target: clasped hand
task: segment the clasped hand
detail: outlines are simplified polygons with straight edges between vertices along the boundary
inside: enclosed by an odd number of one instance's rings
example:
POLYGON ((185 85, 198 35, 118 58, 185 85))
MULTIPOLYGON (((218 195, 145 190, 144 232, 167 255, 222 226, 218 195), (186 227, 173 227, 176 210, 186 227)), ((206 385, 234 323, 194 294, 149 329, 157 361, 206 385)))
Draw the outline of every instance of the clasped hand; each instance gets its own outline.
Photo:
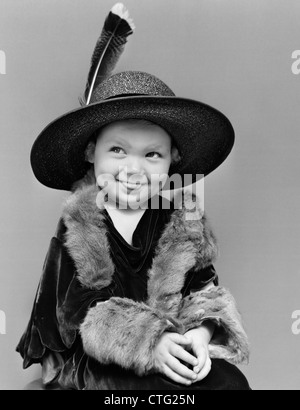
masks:
POLYGON ((194 329, 183 335, 177 333, 165 332, 162 335, 154 351, 156 370, 169 378, 175 382, 183 384, 188 386, 205 378, 211 370, 211 362, 208 351, 208 344, 205 338, 201 338, 201 332, 198 332, 198 329, 194 329))

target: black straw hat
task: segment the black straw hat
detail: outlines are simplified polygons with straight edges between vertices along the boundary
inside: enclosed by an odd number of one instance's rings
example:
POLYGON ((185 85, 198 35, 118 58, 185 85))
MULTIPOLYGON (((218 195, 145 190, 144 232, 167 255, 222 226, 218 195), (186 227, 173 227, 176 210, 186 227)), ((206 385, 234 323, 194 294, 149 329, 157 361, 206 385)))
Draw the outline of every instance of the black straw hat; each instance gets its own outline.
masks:
MULTIPOLYGON (((189 99, 176 97, 172 90, 166 84, 156 77, 148 73, 133 71, 127 71, 99 79, 99 70, 94 77, 94 83, 91 87, 91 77, 95 63, 95 49, 85 95, 84 106, 67 113, 53 121, 43 130, 34 143, 31 152, 31 165, 36 178, 43 184, 52 188, 64 190, 70 190, 73 184, 84 176, 90 166, 85 160, 85 149, 94 132, 106 125, 116 121, 131 119, 144 119, 152 122, 164 128, 174 140, 182 159, 170 168, 169 174, 190 175, 189 183, 197 181, 197 175, 208 175, 224 161, 232 149, 234 142, 234 130, 229 120, 219 111, 201 102, 189 99)), ((132 33, 132 26, 130 26, 131 33, 127 30, 126 36, 132 33)), ((113 9, 105 23, 113 13, 113 9)), ((108 29, 105 25, 103 30, 108 29)))

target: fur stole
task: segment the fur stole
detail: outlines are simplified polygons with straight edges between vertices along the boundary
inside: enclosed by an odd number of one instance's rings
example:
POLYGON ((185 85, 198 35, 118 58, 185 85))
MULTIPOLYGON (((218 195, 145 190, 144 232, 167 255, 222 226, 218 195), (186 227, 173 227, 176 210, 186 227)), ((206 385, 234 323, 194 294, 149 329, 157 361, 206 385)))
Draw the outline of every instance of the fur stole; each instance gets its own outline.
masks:
MULTIPOLYGON (((181 292, 188 271, 193 268, 197 271, 208 266, 214 262, 217 256, 216 240, 199 205, 195 196, 185 192, 182 203, 182 209, 175 209, 168 224, 164 228, 156 249, 151 268, 148 273, 148 299, 145 304, 125 298, 113 297, 90 309, 80 329, 85 352, 103 364, 116 363, 125 368, 133 369, 138 375, 144 375, 154 371, 153 350, 159 338, 165 330, 183 333, 209 319, 215 322, 218 328, 218 340, 214 338, 209 346, 211 357, 223 358, 234 363, 246 361, 248 357, 248 344, 234 300, 228 291, 220 287, 213 288, 207 291, 199 291, 183 299, 181 292)), ((82 183, 68 198, 63 209, 63 219, 67 228, 65 245, 74 261, 81 285, 90 289, 99 290, 106 287, 111 283, 114 272, 114 265, 111 258, 103 212, 103 203, 97 187, 93 184, 82 183)))

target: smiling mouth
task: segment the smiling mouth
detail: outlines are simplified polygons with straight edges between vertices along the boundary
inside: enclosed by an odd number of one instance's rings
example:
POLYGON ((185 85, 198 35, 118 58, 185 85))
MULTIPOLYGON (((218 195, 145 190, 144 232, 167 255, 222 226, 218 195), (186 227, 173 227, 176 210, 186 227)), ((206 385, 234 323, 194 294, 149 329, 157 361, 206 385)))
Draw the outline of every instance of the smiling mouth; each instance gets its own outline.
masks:
POLYGON ((120 180, 117 179, 118 182, 122 184, 125 188, 132 190, 136 190, 141 188, 141 187, 145 185, 145 184, 140 183, 136 184, 137 183, 132 183, 120 180))

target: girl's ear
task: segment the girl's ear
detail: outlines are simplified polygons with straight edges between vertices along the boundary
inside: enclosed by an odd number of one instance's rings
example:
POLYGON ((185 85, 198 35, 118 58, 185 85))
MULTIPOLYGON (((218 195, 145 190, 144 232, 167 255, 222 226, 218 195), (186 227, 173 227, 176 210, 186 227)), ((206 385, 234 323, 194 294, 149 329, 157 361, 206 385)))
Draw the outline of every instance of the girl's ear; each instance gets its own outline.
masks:
POLYGON ((181 157, 177 148, 177 147, 173 145, 171 149, 171 164, 173 164, 173 165, 177 163, 181 160, 181 157))
POLYGON ((93 164, 94 163, 95 155, 95 147, 96 145, 94 141, 90 141, 87 146, 85 152, 85 160, 93 164))

